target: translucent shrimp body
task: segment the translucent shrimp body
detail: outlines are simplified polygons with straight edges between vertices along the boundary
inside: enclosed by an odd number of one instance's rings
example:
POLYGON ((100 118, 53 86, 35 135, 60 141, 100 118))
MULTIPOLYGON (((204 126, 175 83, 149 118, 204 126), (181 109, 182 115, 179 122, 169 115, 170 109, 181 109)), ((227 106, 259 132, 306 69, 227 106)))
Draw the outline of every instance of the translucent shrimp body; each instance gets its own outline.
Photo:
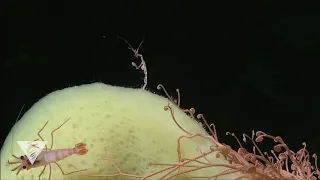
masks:
POLYGON ((47 164, 57 162, 70 156, 74 154, 83 155, 87 153, 88 151, 86 148, 86 144, 82 143, 78 143, 74 148, 58 149, 46 151, 42 151, 37 158, 36 162, 31 166, 33 167, 37 167, 47 165, 47 164))

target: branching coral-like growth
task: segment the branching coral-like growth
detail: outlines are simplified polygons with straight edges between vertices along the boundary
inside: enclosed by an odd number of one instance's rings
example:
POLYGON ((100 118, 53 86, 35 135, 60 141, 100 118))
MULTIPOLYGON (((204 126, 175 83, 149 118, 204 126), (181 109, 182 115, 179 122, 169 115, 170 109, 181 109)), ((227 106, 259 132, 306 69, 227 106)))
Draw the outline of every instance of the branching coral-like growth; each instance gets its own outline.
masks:
MULTIPOLYGON (((234 136, 240 147, 237 151, 233 150, 230 146, 220 143, 218 140, 214 124, 209 125, 202 114, 197 114, 197 119, 202 121, 209 130, 212 136, 201 134, 194 134, 184 129, 178 123, 175 119, 173 109, 168 105, 164 110, 170 110, 173 119, 180 129, 186 133, 187 135, 180 137, 178 141, 178 158, 179 160, 175 167, 181 167, 192 161, 200 164, 193 169, 173 175, 175 176, 200 169, 221 166, 225 167, 225 170, 218 174, 207 178, 211 179, 228 174, 237 172, 241 172, 244 174, 236 179, 268 180, 317 180, 320 176, 320 172, 317 166, 317 158, 316 154, 311 155, 315 162, 313 166, 310 161, 310 155, 306 148, 306 142, 302 143, 303 148, 296 152, 292 151, 279 136, 276 137, 265 133, 261 131, 255 132, 253 131, 251 137, 246 134, 243 134, 243 141, 246 142, 248 138, 253 143, 253 152, 248 152, 242 145, 239 139, 234 135, 236 134, 228 132, 225 134, 234 136), (183 138, 192 138, 198 136, 211 140, 214 145, 210 147, 210 150, 206 152, 202 152, 200 156, 193 157, 189 159, 185 159, 181 158, 180 147, 180 140, 183 138), (197 161, 200 157, 204 157, 213 152, 217 152, 225 156, 231 165, 217 164, 197 161), (273 140, 277 143, 271 151, 272 156, 265 152, 263 153, 260 149, 257 144, 263 141, 266 137, 273 140)), ((192 108, 189 110, 184 110, 190 117, 194 119, 195 110, 192 108)), ((167 96, 173 101, 162 85, 158 85, 158 89, 163 89, 167 96)), ((174 104, 180 107, 180 94, 178 89, 178 102, 174 104)))

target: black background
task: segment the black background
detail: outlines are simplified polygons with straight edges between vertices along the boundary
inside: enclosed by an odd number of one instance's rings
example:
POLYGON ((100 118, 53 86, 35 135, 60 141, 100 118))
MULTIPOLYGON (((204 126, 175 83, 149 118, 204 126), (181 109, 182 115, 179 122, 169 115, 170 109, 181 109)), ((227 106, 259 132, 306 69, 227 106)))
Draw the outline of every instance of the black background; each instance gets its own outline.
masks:
MULTIPOLYGON (((271 134, 281 136, 294 151, 302 147, 302 142, 307 142, 307 146, 311 153, 319 153, 320 136, 318 123, 320 116, 319 77, 320 17, 315 6, 293 2, 280 4, 271 2, 237 2, 194 4, 186 2, 179 4, 152 1, 148 3, 119 1, 115 3, 96 3, 87 1, 74 3, 51 3, 40 1, 36 3, 27 2, 21 3, 11 2, 5 10, 8 22, 7 44, 8 48, 7 55, 1 63, 1 96, 2 106, 1 145, 12 126, 22 105, 26 104, 24 112, 45 95, 53 91, 67 87, 95 82, 101 82, 113 85, 132 87, 141 87, 143 74, 131 67, 131 61, 139 63, 125 43, 115 36, 120 36, 126 39, 135 47, 144 39, 145 41, 140 50, 147 62, 148 74, 148 89, 163 94, 155 89, 158 83, 163 84, 171 94, 175 96, 175 88, 180 88, 183 107, 193 107, 211 122, 215 123, 221 141, 236 147, 236 141, 231 137, 225 136, 225 131, 236 132, 240 137, 242 132, 250 134, 252 130, 261 130, 271 134)), ((272 147, 272 143, 267 143, 262 150, 269 151, 272 147)))

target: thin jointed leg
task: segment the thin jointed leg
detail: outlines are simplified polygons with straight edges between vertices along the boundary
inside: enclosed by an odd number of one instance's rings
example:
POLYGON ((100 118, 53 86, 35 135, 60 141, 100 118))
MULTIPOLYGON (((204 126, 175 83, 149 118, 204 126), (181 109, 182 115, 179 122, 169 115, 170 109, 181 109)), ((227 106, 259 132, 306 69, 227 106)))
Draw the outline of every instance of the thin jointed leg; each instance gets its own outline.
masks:
POLYGON ((63 175, 68 175, 74 173, 84 171, 88 169, 86 169, 74 171, 67 173, 64 172, 61 167, 58 163, 54 162, 58 167, 61 171, 63 175))
POLYGON ((43 169, 39 175, 38 178, 39 176, 39 180, 40 180, 40 179, 46 168, 46 164, 43 169))
POLYGON ((54 141, 53 140, 53 133, 57 130, 61 128, 66 122, 70 120, 70 118, 67 119, 67 120, 55 129, 51 132, 51 144, 50 151, 52 149, 54 141))
MULTIPOLYGON (((40 132, 44 129, 48 122, 47 120, 45 124, 42 128, 41 128, 37 134, 40 138, 43 142, 44 140, 40 134, 40 132)), ((47 145, 45 145, 45 150, 48 150, 47 145)))
POLYGON ((52 170, 51 164, 49 164, 49 176, 48 180, 52 179, 51 178, 52 170))

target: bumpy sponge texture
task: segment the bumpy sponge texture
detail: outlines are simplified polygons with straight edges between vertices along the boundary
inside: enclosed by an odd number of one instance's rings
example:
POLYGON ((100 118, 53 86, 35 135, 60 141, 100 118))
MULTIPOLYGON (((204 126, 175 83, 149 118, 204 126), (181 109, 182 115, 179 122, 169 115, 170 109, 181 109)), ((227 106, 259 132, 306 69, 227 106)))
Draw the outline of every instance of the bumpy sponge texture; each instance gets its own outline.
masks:
MULTIPOLYGON (((15 125, 7 137, 1 151, 1 179, 17 179, 15 172, 10 172, 14 165, 8 166, 6 161, 12 159, 11 153, 17 156, 24 155, 16 141, 31 141, 38 138, 37 133, 48 120, 47 127, 41 132, 42 137, 51 145, 50 132, 69 118, 68 122, 55 132, 53 149, 72 148, 79 142, 87 143, 88 154, 82 156, 74 155, 58 162, 66 173, 75 170, 70 164, 74 165, 79 169, 89 169, 84 173, 99 175, 117 173, 111 162, 113 162, 125 173, 144 175, 163 167, 161 166, 148 166, 149 163, 161 163, 172 164, 177 162, 177 138, 185 134, 175 124, 169 111, 164 111, 164 107, 170 102, 165 98, 144 90, 112 86, 99 83, 95 83, 58 90, 39 100, 15 125)), ((196 149, 200 147, 210 147, 210 142, 201 138, 197 138, 193 140, 183 140, 182 145, 182 156, 190 157, 199 153, 196 149)), ((183 127, 192 132, 206 133, 204 129, 195 121, 191 119, 177 108, 173 107, 176 119, 183 127)), ((113 179, 108 177, 87 177, 77 173, 64 176, 56 165, 52 163, 52 179, 113 179)), ((37 179, 42 167, 29 170, 22 170, 18 176, 19 180, 30 179, 37 179)), ((47 179, 50 171, 47 167, 41 179, 47 179)), ((122 177, 116 177, 114 179, 129 179, 122 177)), ((217 160, 226 163, 223 159, 217 160)), ((203 174, 204 172, 194 172, 203 174)))

